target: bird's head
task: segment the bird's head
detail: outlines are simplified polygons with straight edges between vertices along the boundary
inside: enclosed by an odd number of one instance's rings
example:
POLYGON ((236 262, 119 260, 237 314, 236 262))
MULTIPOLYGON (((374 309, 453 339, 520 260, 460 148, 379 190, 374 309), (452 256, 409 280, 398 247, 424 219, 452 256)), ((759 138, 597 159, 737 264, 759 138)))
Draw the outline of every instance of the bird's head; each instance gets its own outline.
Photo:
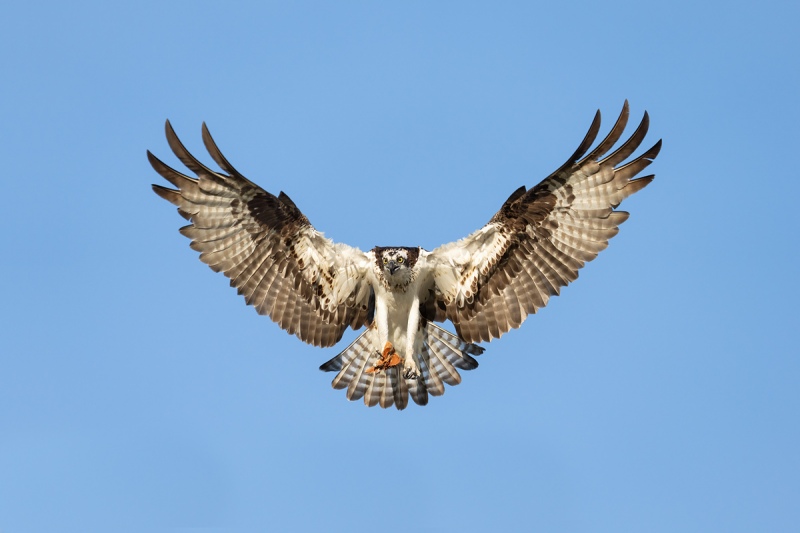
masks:
POLYGON ((404 288, 414 279, 414 267, 419 255, 419 248, 395 247, 376 247, 374 251, 378 268, 380 271, 387 286, 394 289, 399 288, 404 288))

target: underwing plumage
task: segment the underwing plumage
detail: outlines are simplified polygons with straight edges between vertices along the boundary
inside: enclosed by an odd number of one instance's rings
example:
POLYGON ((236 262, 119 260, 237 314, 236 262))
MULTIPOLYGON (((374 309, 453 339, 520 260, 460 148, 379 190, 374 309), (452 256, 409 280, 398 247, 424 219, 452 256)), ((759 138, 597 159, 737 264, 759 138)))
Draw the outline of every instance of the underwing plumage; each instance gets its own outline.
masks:
POLYGON ((325 238, 284 192, 274 195, 245 178, 225 159, 203 123, 202 136, 206 149, 223 172, 209 169, 185 149, 167 120, 166 135, 171 150, 196 177, 186 176, 147 152, 152 167, 176 188, 153 185, 154 192, 174 205, 189 224, 180 229, 205 264, 228 277, 231 284, 258 313, 267 315, 283 329, 312 345, 326 347, 335 345, 348 327, 364 332, 343 351, 322 365, 320 370, 337 372, 332 384, 335 389, 345 389, 348 400, 362 399, 369 406, 406 408, 409 397, 420 406, 462 380, 459 371, 478 367, 476 357, 485 350, 477 343, 488 342, 517 327, 579 276, 578 270, 605 248, 629 213, 615 209, 626 198, 652 182, 654 175, 636 177, 659 155, 661 140, 635 158, 627 160, 642 143, 650 124, 647 112, 633 134, 614 150, 627 125, 629 107, 626 101, 618 119, 604 139, 590 152, 600 130, 599 110, 578 149, 563 165, 533 188, 521 187, 514 191, 486 225, 464 238, 429 251, 416 247, 376 247, 367 252, 325 238), (434 324, 450 320, 456 332, 452 333, 434 324))

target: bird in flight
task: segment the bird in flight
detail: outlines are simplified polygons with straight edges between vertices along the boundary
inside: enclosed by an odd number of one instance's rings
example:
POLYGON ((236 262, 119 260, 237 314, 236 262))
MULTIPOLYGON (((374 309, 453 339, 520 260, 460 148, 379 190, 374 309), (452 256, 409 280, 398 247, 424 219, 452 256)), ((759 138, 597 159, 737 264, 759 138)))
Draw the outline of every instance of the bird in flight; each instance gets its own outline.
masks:
POLYGON ((348 327, 364 331, 346 348, 319 368, 336 374, 331 386, 346 390, 347 400, 362 399, 367 406, 406 408, 409 398, 421 406, 462 380, 458 371, 475 369, 484 347, 478 346, 520 326, 526 317, 546 305, 550 297, 578 277, 578 270, 598 255, 629 215, 615 209, 626 198, 652 182, 654 175, 636 176, 654 160, 662 146, 660 140, 642 154, 628 160, 646 136, 650 121, 646 112, 633 134, 614 150, 627 124, 629 109, 627 100, 616 122, 604 139, 590 152, 600 128, 599 110, 579 147, 563 165, 533 188, 521 187, 514 191, 487 224, 464 238, 429 251, 413 246, 377 246, 368 252, 325 238, 284 192, 273 195, 240 174, 222 154, 203 123, 202 136, 206 149, 222 171, 211 170, 188 152, 167 120, 165 133, 171 150, 197 178, 184 175, 147 152, 152 167, 176 189, 153 185, 156 194, 177 206, 179 214, 191 223, 179 229, 210 268, 227 276, 248 304, 303 341, 322 348, 335 345, 348 327), (456 333, 436 325, 449 320, 456 333))

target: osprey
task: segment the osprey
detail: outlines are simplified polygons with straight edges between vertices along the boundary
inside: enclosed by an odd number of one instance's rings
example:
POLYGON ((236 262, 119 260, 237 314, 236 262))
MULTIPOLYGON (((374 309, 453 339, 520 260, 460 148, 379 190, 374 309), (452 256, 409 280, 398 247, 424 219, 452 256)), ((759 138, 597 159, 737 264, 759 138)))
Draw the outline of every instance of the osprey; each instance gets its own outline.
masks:
POLYGON ((636 177, 659 154, 661 140, 638 157, 623 163, 640 145, 650 125, 647 112, 631 137, 611 152, 626 127, 629 111, 628 101, 607 136, 588 154, 601 126, 599 110, 578 149, 562 166, 530 190, 523 186, 514 191, 487 224, 468 236, 430 251, 417 247, 376 247, 367 252, 326 239, 283 191, 276 197, 244 177, 226 160, 203 123, 201 136, 209 153, 224 172, 209 169, 186 150, 167 120, 166 137, 173 152, 198 178, 189 177, 171 168, 147 151, 152 168, 178 189, 153 185, 154 192, 174 205, 190 224, 179 229, 207 265, 228 277, 248 304, 303 341, 322 348, 335 345, 348 327, 364 330, 354 342, 319 368, 337 373, 331 384, 336 389, 345 389, 348 400, 363 399, 367 406, 406 408, 409 396, 420 406, 462 380, 458 371, 477 368, 475 357, 485 350, 476 343, 487 342, 522 324, 526 317, 546 305, 549 298, 578 277, 578 270, 598 255, 629 213, 615 210, 622 200, 648 185, 655 176, 636 177), (452 321, 455 335, 434 323, 452 321))

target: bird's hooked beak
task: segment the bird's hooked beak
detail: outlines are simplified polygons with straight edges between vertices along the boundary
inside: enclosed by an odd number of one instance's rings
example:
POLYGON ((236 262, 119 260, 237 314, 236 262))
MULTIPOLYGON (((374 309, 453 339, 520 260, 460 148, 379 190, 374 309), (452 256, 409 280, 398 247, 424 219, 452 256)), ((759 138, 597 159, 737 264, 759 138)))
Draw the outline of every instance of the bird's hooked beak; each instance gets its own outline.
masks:
POLYGON ((395 260, 390 260, 387 266, 389 271, 390 275, 392 275, 400 268, 399 264, 394 261, 395 260))

